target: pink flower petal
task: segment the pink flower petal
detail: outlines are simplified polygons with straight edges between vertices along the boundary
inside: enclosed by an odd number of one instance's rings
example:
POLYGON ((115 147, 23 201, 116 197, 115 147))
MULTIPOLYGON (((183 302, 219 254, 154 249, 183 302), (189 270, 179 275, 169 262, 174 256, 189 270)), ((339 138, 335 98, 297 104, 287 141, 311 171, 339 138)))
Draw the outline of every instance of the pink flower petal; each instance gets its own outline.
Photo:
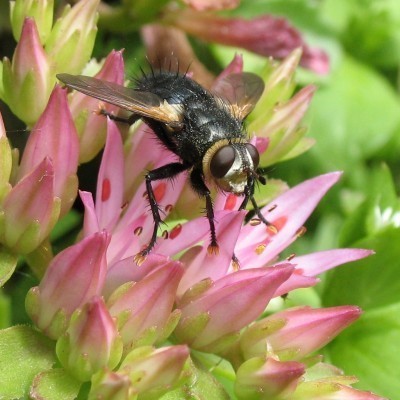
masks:
POLYGON ((242 55, 238 55, 236 54, 233 59, 228 66, 224 68, 224 69, 218 76, 214 81, 212 87, 212 92, 220 92, 221 88, 220 90, 219 84, 228 76, 235 73, 241 73, 243 70, 243 59, 242 55))
POLYGON ((128 225, 121 225, 113 232, 109 248, 107 254, 107 258, 110 265, 122 259, 135 255, 142 249, 143 245, 142 241, 137 237, 141 235, 142 228, 147 222, 151 224, 148 216, 143 215, 128 225))
POLYGON ((190 344, 194 348, 201 349, 212 344, 216 340, 227 334, 237 332, 249 323, 255 320, 263 311, 276 290, 292 273, 293 267, 289 265, 272 268, 241 270, 226 276, 216 281, 212 287, 203 293, 200 297, 182 305, 182 316, 181 321, 176 331, 178 337, 185 337, 185 330, 191 327, 185 327, 185 319, 207 312, 210 319, 205 328, 195 336, 194 341, 190 344))
POLYGON ((185 273, 180 283, 178 291, 178 295, 182 295, 185 291, 198 282, 204 279, 210 278, 215 281, 225 276, 230 266, 233 254, 233 250, 240 232, 244 218, 246 212, 233 212, 229 213, 219 212, 216 216, 217 223, 216 226, 216 231, 219 247, 219 255, 209 255, 207 251, 208 243, 204 244, 200 251, 194 251, 191 248, 188 253, 184 254, 180 260, 185 266, 185 273))
POLYGON ((120 313, 124 314, 124 323, 119 329, 125 345, 129 345, 147 330, 154 327, 160 330, 160 334, 170 315, 175 301, 177 287, 182 276, 183 270, 179 262, 172 261, 155 270, 138 282, 133 285, 122 293, 116 295, 116 297, 109 300, 109 310, 111 315, 117 317, 120 313), (130 315, 125 315, 128 311, 130 315))
MULTIPOLYGON (((295 269, 293 273, 288 280, 283 283, 276 291, 274 297, 282 296, 296 289, 302 288, 306 288, 313 287, 321 281, 319 279, 312 277, 305 276, 295 269)), ((282 265, 280 264, 275 264, 275 266, 282 265)))
POLYGON ((375 253, 370 250, 348 248, 350 249, 337 249, 322 251, 301 256, 295 256, 290 261, 296 268, 300 272, 306 276, 315 276, 335 267, 339 265, 358 260, 371 255, 375 253))
POLYGON ((283 250, 297 238, 300 229, 320 200, 333 184, 337 182, 341 174, 339 172, 335 172, 316 177, 308 180, 298 185, 284 193, 277 198, 270 204, 263 208, 262 212, 266 219, 272 223, 279 231, 275 234, 263 224, 255 226, 246 225, 242 230, 235 251, 238 258, 243 263, 244 267, 260 267, 272 261, 283 250))
MULTIPOLYGON (((118 224, 118 228, 125 226, 131 223, 135 220, 143 215, 147 217, 143 227, 143 231, 139 238, 144 246, 148 241, 150 239, 153 227, 151 222, 153 219, 151 212, 149 208, 148 200, 143 198, 146 197, 146 190, 145 183, 142 182, 135 194, 121 219, 118 224)), ((162 219, 165 219, 176 203, 179 197, 181 191, 187 180, 186 173, 181 173, 173 181, 169 180, 161 180, 152 182, 152 187, 158 203, 162 210, 161 215, 162 219)), ((162 163, 162 165, 168 164, 168 161, 162 163)))
POLYGON ((150 254, 139 268, 133 261, 133 257, 122 259, 111 266, 108 270, 103 294, 107 297, 115 290, 124 283, 133 281, 137 282, 141 280, 150 273, 163 265, 165 265, 171 261, 163 255, 150 254))
POLYGON ((84 238, 93 234, 100 231, 99 225, 95 209, 92 193, 84 191, 79 191, 80 198, 84 206, 85 212, 84 210, 83 232, 84 238))
POLYGON ((171 256, 189 248, 195 244, 200 242, 204 242, 209 239, 209 230, 210 232, 209 224, 206 218, 200 217, 201 218, 194 219, 183 224, 177 224, 169 231, 167 239, 158 239, 158 242, 155 247, 154 252, 155 253, 171 256))
POLYGON ((107 118, 107 140, 103 155, 98 177, 96 197, 96 212, 99 222, 100 228, 111 231, 116 223, 121 211, 123 201, 124 165, 124 157, 122 139, 119 131, 115 123, 111 120, 107 118))
POLYGON ((286 324, 280 329, 267 337, 268 342, 272 347, 275 353, 284 352, 295 348, 295 358, 298 360, 319 349, 329 342, 350 324, 360 317, 361 311, 358 307, 352 306, 342 306, 329 308, 313 309, 309 307, 304 307, 286 310, 266 318, 262 321, 281 319, 286 320, 286 324))
POLYGON ((151 170, 162 165, 161 163, 167 164, 170 158, 172 153, 164 148, 154 133, 146 124, 142 123, 136 130, 130 141, 128 151, 125 158, 125 181, 124 185, 126 198, 132 198, 135 193, 137 192, 139 184, 143 182, 144 175, 146 170, 151 170))

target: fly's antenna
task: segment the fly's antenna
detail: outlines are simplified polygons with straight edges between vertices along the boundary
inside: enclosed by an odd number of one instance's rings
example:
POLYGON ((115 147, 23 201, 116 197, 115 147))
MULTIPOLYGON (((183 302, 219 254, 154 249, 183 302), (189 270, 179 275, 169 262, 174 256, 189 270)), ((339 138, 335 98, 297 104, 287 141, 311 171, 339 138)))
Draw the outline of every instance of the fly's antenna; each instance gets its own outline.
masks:
POLYGON ((259 181, 262 185, 266 185, 267 182, 265 177, 262 175, 253 170, 249 169, 248 171, 251 176, 257 181, 259 181))

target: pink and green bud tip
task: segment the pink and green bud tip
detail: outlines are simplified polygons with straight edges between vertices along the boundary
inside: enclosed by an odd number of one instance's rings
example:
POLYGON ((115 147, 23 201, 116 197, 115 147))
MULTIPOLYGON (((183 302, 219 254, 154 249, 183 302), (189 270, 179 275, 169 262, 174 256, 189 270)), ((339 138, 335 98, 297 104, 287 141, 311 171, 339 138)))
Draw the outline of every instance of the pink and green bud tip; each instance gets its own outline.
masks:
POLYGON ((135 347, 142 345, 151 345, 162 339, 165 340, 175 327, 180 315, 178 310, 172 312, 176 296, 176 291, 183 272, 181 264, 175 261, 166 264, 148 275, 138 282, 133 282, 127 283, 115 291, 108 301, 109 310, 111 315, 117 318, 118 322, 118 328, 121 334, 126 352, 135 347))
POLYGON ((67 332, 58 339, 56 351, 59 359, 64 368, 79 380, 84 381, 89 381, 93 374, 104 368, 114 369, 121 359, 123 347, 121 339, 114 322, 107 309, 101 297, 94 297, 80 309, 76 310, 72 315, 67 332))

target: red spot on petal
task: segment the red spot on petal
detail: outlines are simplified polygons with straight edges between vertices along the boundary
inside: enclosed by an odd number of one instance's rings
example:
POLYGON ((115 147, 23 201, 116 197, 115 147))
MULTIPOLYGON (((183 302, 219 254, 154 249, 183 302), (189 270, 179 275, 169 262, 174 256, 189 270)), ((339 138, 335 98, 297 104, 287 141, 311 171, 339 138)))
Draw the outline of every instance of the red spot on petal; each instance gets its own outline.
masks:
POLYGON ((233 210, 235 207, 237 200, 237 196, 233 194, 229 194, 225 203, 224 209, 227 210, 233 210))
POLYGON ((157 203, 161 202, 165 195, 167 186, 165 182, 160 182, 154 190, 154 195, 157 203))
POLYGON ((277 230, 280 231, 285 225, 287 221, 287 217, 285 216, 283 216, 273 221, 272 223, 277 230))
POLYGON ((105 202, 106 201, 108 200, 111 194, 111 184, 109 179, 107 178, 105 178, 102 183, 101 201, 105 202))
POLYGON ((182 228, 182 225, 180 224, 178 224, 170 231, 169 238, 172 239, 176 238, 181 232, 182 228))

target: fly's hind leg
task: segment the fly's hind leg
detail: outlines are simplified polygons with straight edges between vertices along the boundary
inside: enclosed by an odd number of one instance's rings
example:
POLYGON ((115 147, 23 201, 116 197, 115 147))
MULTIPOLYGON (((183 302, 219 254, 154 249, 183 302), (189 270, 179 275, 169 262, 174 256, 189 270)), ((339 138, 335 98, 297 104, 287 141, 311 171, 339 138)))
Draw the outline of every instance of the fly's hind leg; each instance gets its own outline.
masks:
POLYGON ((191 184, 193 188, 200 196, 205 198, 206 202, 206 216, 209 222, 210 230, 210 243, 207 250, 209 254, 219 254, 219 247, 217 241, 215 229, 214 212, 210 191, 204 182, 203 176, 199 170, 193 168, 190 178, 191 184))
POLYGON ((154 225, 151 238, 147 246, 141 251, 135 255, 134 260, 137 265, 141 265, 144 261, 149 253, 150 253, 156 242, 158 229, 162 221, 160 214, 159 207, 156 200, 152 186, 153 181, 171 178, 188 169, 190 166, 185 164, 177 163, 171 163, 148 172, 145 177, 147 195, 149 202, 151 211, 154 221, 154 225))

